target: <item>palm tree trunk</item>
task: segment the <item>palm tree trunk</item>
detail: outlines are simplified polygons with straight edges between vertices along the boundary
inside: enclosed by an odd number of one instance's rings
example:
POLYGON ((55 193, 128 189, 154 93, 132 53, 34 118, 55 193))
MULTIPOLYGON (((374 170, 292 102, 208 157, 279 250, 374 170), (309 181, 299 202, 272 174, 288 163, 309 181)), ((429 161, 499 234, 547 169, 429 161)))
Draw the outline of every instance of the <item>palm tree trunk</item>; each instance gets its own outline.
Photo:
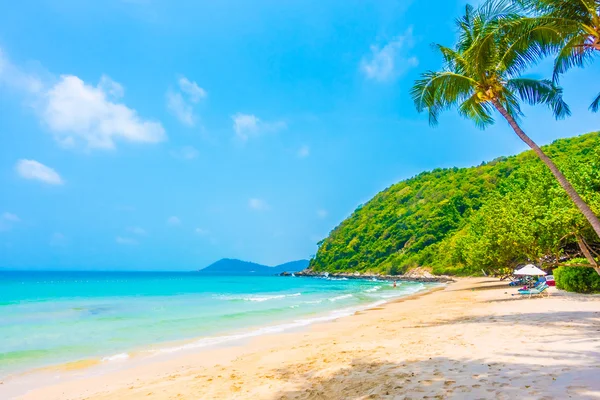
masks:
POLYGON ((519 126, 515 120, 497 100, 493 100, 492 102, 495 107, 503 116, 508 122, 520 139, 524 141, 546 165, 551 171, 562 187, 577 207, 587 219, 598 236, 600 238, 600 221, 587 204, 583 200, 566 178, 552 161, 533 140, 531 140, 519 126))
POLYGON ((587 245, 581 236, 577 235, 576 234, 576 238, 581 251, 595 271, 600 275, 600 268, 598 264, 589 250, 587 245))

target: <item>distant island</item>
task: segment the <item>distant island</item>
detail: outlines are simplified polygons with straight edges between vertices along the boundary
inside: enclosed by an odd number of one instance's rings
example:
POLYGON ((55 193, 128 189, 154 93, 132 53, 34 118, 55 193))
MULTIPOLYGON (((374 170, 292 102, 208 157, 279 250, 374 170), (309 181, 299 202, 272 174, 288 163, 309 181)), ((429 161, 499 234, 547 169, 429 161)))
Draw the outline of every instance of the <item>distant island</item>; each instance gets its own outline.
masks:
POLYGON ((309 260, 299 260, 289 262, 275 266, 268 266, 256 263, 235 259, 224 258, 198 271, 199 273, 207 275, 229 275, 244 276, 248 275, 265 276, 280 274, 283 272, 297 272, 306 269, 309 264, 309 260))

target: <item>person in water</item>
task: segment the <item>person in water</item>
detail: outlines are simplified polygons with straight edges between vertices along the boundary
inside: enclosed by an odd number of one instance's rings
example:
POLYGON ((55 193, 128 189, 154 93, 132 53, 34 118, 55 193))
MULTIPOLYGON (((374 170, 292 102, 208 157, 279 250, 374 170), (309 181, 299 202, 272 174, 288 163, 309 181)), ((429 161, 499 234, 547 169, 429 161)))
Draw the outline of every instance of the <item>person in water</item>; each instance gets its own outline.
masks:
POLYGON ((397 286, 396 281, 393 281, 393 287, 396 288, 397 286))

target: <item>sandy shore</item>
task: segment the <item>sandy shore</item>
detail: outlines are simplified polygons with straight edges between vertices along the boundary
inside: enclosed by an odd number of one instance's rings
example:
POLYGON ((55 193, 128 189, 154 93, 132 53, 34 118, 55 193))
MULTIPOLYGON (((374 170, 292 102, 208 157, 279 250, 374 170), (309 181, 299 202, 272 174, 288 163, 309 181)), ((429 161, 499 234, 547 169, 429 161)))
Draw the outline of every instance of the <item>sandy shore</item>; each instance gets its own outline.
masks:
POLYGON ((393 303, 332 322, 315 325, 302 332, 272 335, 255 339, 243 345, 178 356, 165 361, 149 362, 99 376, 75 379, 28 392, 23 398, 28 399, 363 399, 420 399, 424 398, 495 399, 600 399, 600 296, 568 295, 553 289, 549 298, 525 299, 510 295, 516 291, 494 278, 461 280, 433 293, 393 303))

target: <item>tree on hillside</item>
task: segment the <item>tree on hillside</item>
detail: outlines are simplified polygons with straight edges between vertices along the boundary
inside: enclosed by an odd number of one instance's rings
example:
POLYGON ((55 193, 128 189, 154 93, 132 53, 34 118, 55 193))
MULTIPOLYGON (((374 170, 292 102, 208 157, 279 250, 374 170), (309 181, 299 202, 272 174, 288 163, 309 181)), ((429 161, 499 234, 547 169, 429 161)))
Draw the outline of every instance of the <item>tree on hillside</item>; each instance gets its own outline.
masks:
POLYGON ((410 91, 418 111, 428 110, 430 124, 436 125, 440 112, 455 106, 461 115, 474 121, 478 127, 483 128, 495 122, 492 114, 495 109, 504 117, 520 139, 524 141, 546 165, 574 203, 590 223, 596 233, 600 238, 600 221, 555 164, 520 127, 518 121, 523 114, 520 107, 520 101, 532 105, 542 104, 548 106, 556 118, 563 118, 571 114, 562 97, 562 89, 550 80, 539 80, 521 77, 524 70, 543 55, 544 46, 556 39, 556 27, 544 24, 533 25, 525 31, 521 30, 514 34, 506 34, 504 27, 523 19, 515 6, 507 5, 507 1, 489 1, 478 9, 467 5, 465 15, 457 21, 459 38, 454 48, 435 45, 444 58, 443 70, 425 72, 410 91))
MULTIPOLYGON (((526 10, 537 17, 537 24, 555 27, 561 34, 560 40, 542 48, 547 53, 557 53, 554 68, 554 82, 558 81, 559 75, 564 73, 572 67, 577 66, 582 67, 591 61, 593 57, 600 54, 600 0, 517 0, 526 10)), ((590 106, 590 110, 597 112, 600 108, 600 92, 590 106)))

